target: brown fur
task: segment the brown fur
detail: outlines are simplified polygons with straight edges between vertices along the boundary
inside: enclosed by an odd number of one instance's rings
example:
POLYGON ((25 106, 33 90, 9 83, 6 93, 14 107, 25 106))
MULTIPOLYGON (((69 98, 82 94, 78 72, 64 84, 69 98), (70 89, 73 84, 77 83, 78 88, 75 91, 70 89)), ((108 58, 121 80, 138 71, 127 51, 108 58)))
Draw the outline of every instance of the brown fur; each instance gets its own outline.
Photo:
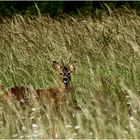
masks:
POLYGON ((29 86, 15 86, 13 87, 12 87, 6 91, 4 96, 6 97, 4 97, 7 101, 7 102, 11 101, 22 106, 22 107, 26 106, 24 105, 29 103, 29 99, 31 99, 31 96, 34 97, 32 96, 35 92, 33 88, 29 86))
POLYGON ((55 88, 43 89, 36 89, 37 99, 38 99, 42 102, 44 103, 42 104, 52 105, 52 107, 55 107, 53 108, 58 109, 62 102, 63 104, 63 101, 66 101, 68 96, 68 93, 72 91, 72 87, 67 89, 66 87, 53 87, 55 88))
POLYGON ((47 100, 57 102, 59 100, 65 100, 65 98, 68 93, 68 92, 72 91, 69 89, 65 89, 64 87, 64 89, 60 87, 59 88, 55 88, 43 89, 37 89, 36 92, 38 98, 42 98, 42 97, 47 100))

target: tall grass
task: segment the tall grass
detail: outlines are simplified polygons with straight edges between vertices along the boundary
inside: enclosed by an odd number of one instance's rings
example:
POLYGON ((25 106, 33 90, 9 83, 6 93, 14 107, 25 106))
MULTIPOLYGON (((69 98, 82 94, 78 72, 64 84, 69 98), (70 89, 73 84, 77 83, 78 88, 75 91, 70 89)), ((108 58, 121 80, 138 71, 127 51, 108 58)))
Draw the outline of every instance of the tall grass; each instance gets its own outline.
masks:
MULTIPOLYGON (((31 85, 35 88, 45 88, 58 86, 57 78, 58 79, 57 73, 54 73, 51 66, 53 60, 59 60, 63 59, 66 64, 71 56, 77 63, 77 68, 75 72, 72 76, 72 82, 75 88, 73 92, 68 97, 68 102, 63 103, 58 113, 48 106, 44 108, 33 99, 31 99, 32 107, 28 106, 24 112, 12 104, 3 102, 3 95, 1 95, 0 110, 0 138, 65 138, 69 139, 80 138, 140 138, 140 129, 139 114, 140 106, 139 102, 140 82, 140 38, 139 40, 140 32, 140 18, 134 11, 130 11, 127 9, 123 9, 113 12, 109 9, 109 14, 99 11, 96 12, 99 14, 100 18, 91 15, 83 17, 77 17, 65 16, 61 19, 55 20, 47 16, 31 17, 24 17, 20 15, 16 15, 11 19, 3 19, 3 23, 0 24, 0 45, 1 43, 0 50, 0 79, 5 88, 9 88, 15 85, 31 85), (132 116, 128 117, 128 103, 132 106, 132 116)), ((3 94, 2 89, 0 94, 3 94)))

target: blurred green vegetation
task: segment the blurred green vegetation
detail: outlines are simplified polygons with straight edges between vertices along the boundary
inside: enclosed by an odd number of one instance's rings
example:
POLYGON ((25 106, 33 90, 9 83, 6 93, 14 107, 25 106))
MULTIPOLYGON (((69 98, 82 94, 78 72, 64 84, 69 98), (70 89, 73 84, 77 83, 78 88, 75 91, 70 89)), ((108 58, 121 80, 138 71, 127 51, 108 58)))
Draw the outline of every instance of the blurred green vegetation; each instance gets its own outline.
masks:
MULTIPOLYGON (((140 28, 140 16, 137 15, 136 11, 125 7, 130 5, 126 2, 118 3, 118 9, 113 11, 114 5, 110 1, 101 5, 95 2, 67 2, 67 7, 65 2, 29 2, 2 2, 3 7, 12 18, 3 18, 3 23, 0 23, 0 60, 0 81, 5 89, 3 89, 1 85, 0 94, 0 138, 5 139, 91 139, 140 139, 140 84, 140 28), (77 63, 77 69, 72 75, 72 83, 74 89, 67 97, 67 101, 61 103, 58 113, 46 102, 41 103, 31 96, 30 103, 24 111, 18 106, 19 102, 15 102, 11 103, 4 99, 5 90, 16 85, 24 85, 30 86, 36 89, 41 88, 57 87, 59 84, 59 74, 52 71, 52 61, 58 61, 63 60, 66 64, 71 56, 77 63), (53 16, 63 12, 70 14, 79 14, 85 11, 92 11, 85 16, 71 16, 66 14, 62 14, 63 18, 59 20, 42 15, 50 10, 52 13, 47 12, 53 16), (30 14, 41 14, 38 16, 27 16, 30 14), (6 3, 9 8, 5 9, 4 6, 6 3), (40 5, 44 6, 44 12, 40 5), (90 3, 95 5, 90 5, 90 3)), ((6 16, 6 12, 2 11, 6 16)))
POLYGON ((139 9, 140 3, 139 1, 112 1, 114 2, 106 1, 67 1, 35 1, 37 2, 31 1, 0 1, 0 15, 1 17, 6 16, 11 16, 16 13, 26 15, 28 14, 35 15, 39 12, 43 14, 48 14, 52 17, 57 16, 63 13, 71 14, 84 13, 88 11, 89 12, 93 12, 97 10, 95 9, 99 9, 103 10, 106 9, 106 3, 110 7, 115 9, 120 7, 121 6, 126 6, 127 8, 131 8, 136 9, 139 13, 139 9))

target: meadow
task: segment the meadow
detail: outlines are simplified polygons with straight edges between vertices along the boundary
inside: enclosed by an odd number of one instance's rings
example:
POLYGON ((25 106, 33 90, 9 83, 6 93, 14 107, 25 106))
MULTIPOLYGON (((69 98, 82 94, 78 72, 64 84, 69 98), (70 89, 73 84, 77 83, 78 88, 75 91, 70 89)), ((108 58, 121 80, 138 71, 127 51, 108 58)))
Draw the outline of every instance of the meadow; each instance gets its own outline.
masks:
POLYGON ((140 104, 139 100, 140 88, 140 18, 135 11, 125 8, 114 11, 108 8, 108 12, 97 10, 95 16, 91 14, 84 16, 75 16, 63 15, 61 18, 53 19, 48 16, 44 16, 39 13, 37 17, 31 16, 14 15, 12 19, 5 18, 0 24, 0 80, 5 89, 7 89, 15 85, 31 85, 34 89, 41 88, 46 88, 59 86, 59 76, 52 68, 52 63, 54 60, 60 62, 61 58, 66 64, 71 56, 73 61, 77 61, 76 65, 77 65, 76 71, 72 75, 72 83, 74 87, 74 91, 67 96, 67 101, 62 104, 58 113, 48 106, 44 109, 42 105, 38 103, 35 99, 31 99, 31 106, 27 106, 24 113, 21 108, 3 101, 4 90, 0 89, 0 138, 4 139, 11 138, 19 139, 23 138, 34 139, 50 138, 69 139, 101 139, 105 138, 120 139, 127 138, 136 139, 140 138, 140 104))

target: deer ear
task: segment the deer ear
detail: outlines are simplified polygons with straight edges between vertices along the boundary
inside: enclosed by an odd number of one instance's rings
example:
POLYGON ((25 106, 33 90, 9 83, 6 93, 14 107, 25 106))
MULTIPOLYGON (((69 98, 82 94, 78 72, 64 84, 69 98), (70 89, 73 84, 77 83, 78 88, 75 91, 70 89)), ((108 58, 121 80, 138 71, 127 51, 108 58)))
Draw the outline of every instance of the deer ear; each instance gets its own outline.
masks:
POLYGON ((76 63, 75 65, 76 61, 73 61, 73 63, 69 63, 68 65, 69 69, 72 73, 73 70, 74 72, 76 68, 76 63))
POLYGON ((59 71, 60 71, 61 67, 61 65, 55 61, 53 61, 53 66, 52 66, 54 70, 59 71))

